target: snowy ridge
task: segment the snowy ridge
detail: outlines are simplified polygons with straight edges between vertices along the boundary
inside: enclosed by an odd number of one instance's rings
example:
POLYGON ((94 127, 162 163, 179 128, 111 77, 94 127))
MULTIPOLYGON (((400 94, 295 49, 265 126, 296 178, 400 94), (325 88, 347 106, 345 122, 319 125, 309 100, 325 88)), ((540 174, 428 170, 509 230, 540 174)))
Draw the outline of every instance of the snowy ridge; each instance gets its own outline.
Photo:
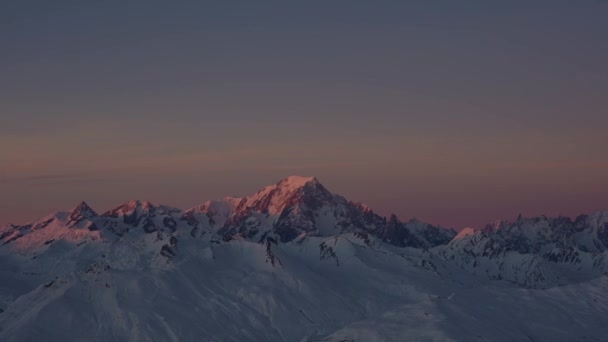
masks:
POLYGON ((69 340, 270 341, 374 341, 378 340, 485 341, 567 340, 600 341, 608 316, 608 213, 602 212, 575 218, 520 218, 513 222, 502 222, 481 231, 466 229, 458 233, 415 220, 403 222, 395 216, 381 217, 367 207, 330 192, 313 177, 289 177, 250 196, 209 201, 186 211, 142 201, 129 201, 100 215, 83 202, 70 211, 55 213, 24 226, 7 225, 0 232, 0 341, 42 340, 57 341, 69 340))
POLYGON ((241 198, 229 197, 219 201, 210 201, 186 211, 184 215, 191 224, 208 228, 221 235, 225 239, 243 238, 255 241, 269 237, 285 243, 292 241, 301 235, 326 236, 361 230, 381 237, 386 241, 403 246, 432 247, 442 243, 446 243, 457 233, 453 231, 412 221, 404 225, 395 217, 390 221, 376 214, 364 204, 350 202, 343 197, 332 193, 313 177, 290 176, 280 181, 276 185, 267 186, 251 196, 241 198))
POLYGON ((492 279, 503 279, 523 286, 540 288, 567 284, 592 279, 600 276, 608 270, 606 259, 608 248, 608 216, 606 212, 599 212, 591 215, 582 215, 573 220, 565 217, 551 218, 544 217, 526 218, 519 217, 515 222, 500 222, 490 229, 479 231, 468 229, 461 231, 448 245, 440 247, 436 250, 445 260, 453 263, 475 274, 487 276, 492 279))

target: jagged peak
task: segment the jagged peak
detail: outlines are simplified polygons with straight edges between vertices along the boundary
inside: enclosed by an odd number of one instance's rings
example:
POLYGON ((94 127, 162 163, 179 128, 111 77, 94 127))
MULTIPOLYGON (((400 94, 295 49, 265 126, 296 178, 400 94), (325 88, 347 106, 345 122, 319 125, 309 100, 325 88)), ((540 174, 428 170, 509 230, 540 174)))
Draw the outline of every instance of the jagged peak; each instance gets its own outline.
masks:
POLYGON ((305 186, 309 184, 320 184, 316 177, 308 176, 308 177, 293 175, 287 177, 283 179, 277 183, 277 186, 287 187, 290 188, 300 188, 305 186))
POLYGON ((152 203, 148 201, 136 200, 131 200, 126 203, 125 203, 128 207, 133 208, 142 207, 140 208, 147 209, 155 207, 152 203))
POLYGON ((350 204, 354 206, 356 208, 364 212, 365 213, 373 213, 373 210, 367 205, 361 202, 350 202, 350 204))
POLYGON ((86 219, 90 219, 99 215, 84 201, 81 201, 71 212, 70 216, 69 216, 72 221, 78 221, 84 218, 86 219))
POLYGON ((254 211, 267 212, 274 215, 279 215, 285 207, 292 205, 307 196, 311 196, 320 198, 333 199, 335 196, 319 183, 318 178, 310 176, 306 177, 302 176, 289 176, 282 179, 275 184, 264 187, 252 195, 243 197, 226 196, 221 200, 207 201, 195 208, 188 210, 188 212, 222 212, 227 215, 253 209, 254 211))
POLYGON ((222 212, 228 215, 243 199, 243 198, 228 196, 220 200, 209 200, 198 206, 192 209, 186 210, 186 213, 199 212, 207 213, 212 212, 222 212))
POLYGON ((273 187, 281 191, 278 192, 285 194, 288 193, 305 192, 311 194, 313 193, 320 194, 327 197, 334 197, 335 195, 329 191, 326 187, 321 184, 316 177, 311 177, 291 176, 282 180, 273 187))
MULTIPOLYGON (((223 202, 225 202, 234 207, 238 206, 241 202, 245 200, 246 199, 242 197, 226 196, 225 198, 224 196, 223 202)), ((216 202, 214 201, 213 201, 211 202, 216 202)))
POLYGON ((458 240, 470 235, 473 235, 477 233, 477 230, 474 229, 469 227, 465 227, 467 228, 463 228, 454 238, 454 240, 458 240))
POLYGON ((321 185, 315 177, 289 176, 272 185, 266 187, 260 190, 252 196, 241 198, 233 198, 227 199, 237 210, 247 208, 254 208, 260 211, 267 211, 272 214, 280 214, 285 207, 294 203, 294 198, 300 194, 320 194, 320 197, 331 198, 335 197, 326 188, 321 185))
POLYGON ((81 201, 73 210, 72 212, 75 213, 73 212, 89 213, 95 215, 93 216, 97 216, 97 214, 93 208, 88 205, 85 201, 81 201))
POLYGON ((267 186, 261 189, 255 194, 246 198, 251 199, 257 197, 263 196, 270 192, 291 193, 303 188, 312 187, 320 187, 325 189, 319 182, 316 177, 291 176, 282 179, 276 183, 272 185, 267 186))
POLYGON ((135 200, 131 200, 124 203, 105 213, 104 215, 115 216, 124 215, 132 213, 139 210, 144 211, 148 211, 157 207, 148 201, 135 200))
POLYGON ((409 224, 426 224, 426 223, 422 221, 415 217, 411 218, 406 222, 409 224))
POLYGON ((396 214, 392 213, 391 213, 388 220, 389 223, 401 223, 401 221, 399 219, 396 214))

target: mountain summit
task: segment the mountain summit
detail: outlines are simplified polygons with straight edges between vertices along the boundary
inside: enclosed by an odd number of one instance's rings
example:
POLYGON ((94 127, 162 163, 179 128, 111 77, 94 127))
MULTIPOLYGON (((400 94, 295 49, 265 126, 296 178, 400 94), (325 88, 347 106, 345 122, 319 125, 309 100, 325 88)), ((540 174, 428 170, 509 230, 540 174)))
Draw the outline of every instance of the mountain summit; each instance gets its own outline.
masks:
POLYGON ((322 185, 313 177, 290 176, 278 182, 277 184, 265 187, 252 196, 242 198, 236 210, 244 210, 248 209, 273 215, 280 215, 286 209, 306 202, 311 205, 314 200, 324 201, 331 201, 334 196, 322 185))
POLYGON ((98 215, 86 202, 82 201, 78 206, 74 208, 70 214, 70 220, 76 222, 86 219, 92 219, 98 215))
POLYGON ((431 247, 437 245, 439 241, 446 243, 456 234, 453 230, 431 227, 444 238, 430 240, 419 231, 408 231, 411 227, 407 225, 400 225, 400 231, 386 230, 387 220, 363 205, 349 201, 342 196, 332 193, 314 177, 290 176, 260 190, 253 195, 240 198, 228 197, 222 200, 207 202, 200 206, 186 211, 185 216, 190 224, 208 228, 218 232, 225 239, 243 238, 258 241, 269 238, 283 242, 289 242, 307 236, 330 236, 347 232, 357 232, 376 235, 388 242, 393 241, 396 245, 418 247, 431 247), (406 241, 405 236, 414 237, 406 241))

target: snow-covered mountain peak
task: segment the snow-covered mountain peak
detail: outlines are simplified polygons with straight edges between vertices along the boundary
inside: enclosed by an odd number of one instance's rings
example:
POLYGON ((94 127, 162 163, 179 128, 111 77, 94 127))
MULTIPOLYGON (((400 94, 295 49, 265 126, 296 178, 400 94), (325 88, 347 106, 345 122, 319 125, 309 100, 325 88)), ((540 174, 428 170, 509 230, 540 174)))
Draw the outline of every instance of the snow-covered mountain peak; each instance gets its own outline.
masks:
POLYGON ((219 201, 209 201, 185 212, 181 220, 186 220, 192 226, 207 227, 228 239, 239 237, 256 241, 269 237, 276 238, 282 242, 289 242, 301 236, 331 236, 346 232, 369 233, 387 242, 400 246, 430 247, 449 242, 456 233, 455 231, 432 226, 417 220, 403 223, 394 215, 390 220, 376 214, 365 204, 350 202, 342 196, 332 193, 314 177, 291 176, 281 180, 275 184, 267 186, 250 196, 244 197, 227 197, 219 201))
POLYGON ((331 201, 335 196, 330 192, 313 177, 290 176, 273 185, 268 186, 260 190, 254 195, 247 197, 243 200, 234 199, 232 203, 238 203, 236 207, 236 211, 248 210, 252 210, 273 215, 280 215, 286 208, 290 208, 304 203, 310 206, 320 206, 324 202, 331 201))
POLYGON ((105 213, 104 216, 116 217, 121 216, 125 216, 130 215, 136 212, 146 212, 157 207, 150 202, 146 201, 132 200, 122 204, 115 208, 105 213))
POLYGON ((295 176, 289 176, 283 179, 277 183, 277 186, 280 186, 293 189, 304 187, 310 183, 315 184, 319 184, 319 183, 316 177, 309 177, 297 176, 293 175, 295 176))
POLYGON ((176 229, 177 225, 175 221, 183 212, 178 209, 163 205, 155 205, 149 202, 136 200, 125 203, 107 212, 102 215, 103 223, 106 228, 117 235, 121 236, 127 232, 130 228, 141 228, 147 233, 151 233, 156 231, 160 228, 166 228, 172 230, 176 229))
POLYGON ((314 177, 289 176, 281 180, 275 184, 266 187, 257 192, 255 195, 250 197, 251 198, 262 196, 270 192, 277 194, 285 195, 306 190, 311 191, 317 190, 329 193, 329 191, 314 177))
POLYGON ((467 236, 472 235, 477 233, 478 232, 474 229, 469 227, 467 227, 463 229, 454 237, 454 240, 459 240, 466 237, 467 236))
POLYGON ((86 219, 90 220, 99 215, 86 203, 87 202, 81 201, 71 212, 69 218, 72 221, 80 221, 84 219, 86 219))

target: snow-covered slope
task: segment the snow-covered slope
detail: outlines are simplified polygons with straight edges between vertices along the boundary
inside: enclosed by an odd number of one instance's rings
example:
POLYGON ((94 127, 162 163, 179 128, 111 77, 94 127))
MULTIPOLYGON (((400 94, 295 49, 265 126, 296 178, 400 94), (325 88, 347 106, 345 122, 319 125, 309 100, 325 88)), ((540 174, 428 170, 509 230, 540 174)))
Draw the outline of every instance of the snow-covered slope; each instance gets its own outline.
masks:
POLYGON ((374 213, 371 209, 359 203, 350 202, 343 197, 329 192, 315 177, 306 177, 290 176, 273 185, 263 188, 252 196, 240 198, 228 197, 220 201, 209 201, 198 207, 186 211, 183 218, 192 225, 207 228, 219 234, 225 239, 244 238, 255 242, 269 237, 284 243, 303 236, 330 236, 347 232, 366 232, 380 237, 385 241, 399 246, 432 247, 449 242, 456 233, 452 230, 435 227, 415 221, 402 223, 393 215, 389 220, 374 213))
POLYGON ((608 212, 600 212, 590 215, 582 215, 573 220, 564 217, 552 218, 543 217, 527 218, 520 217, 514 222, 503 222, 480 231, 466 229, 460 232, 449 244, 437 248, 435 252, 448 261, 472 273, 495 279, 502 279, 522 286, 542 288, 589 280, 603 275, 608 269, 608 212))
POLYGON ((44 340, 49 341, 385 341, 602 341, 608 321, 607 230, 608 214, 598 213, 573 220, 540 218, 520 219, 481 231, 466 229, 459 233, 413 220, 402 222, 395 215, 384 219, 365 206, 331 193, 313 177, 289 177, 248 197, 210 201, 187 211, 140 201, 131 201, 100 215, 83 202, 71 211, 56 213, 30 224, 0 228, 0 341, 44 340))

